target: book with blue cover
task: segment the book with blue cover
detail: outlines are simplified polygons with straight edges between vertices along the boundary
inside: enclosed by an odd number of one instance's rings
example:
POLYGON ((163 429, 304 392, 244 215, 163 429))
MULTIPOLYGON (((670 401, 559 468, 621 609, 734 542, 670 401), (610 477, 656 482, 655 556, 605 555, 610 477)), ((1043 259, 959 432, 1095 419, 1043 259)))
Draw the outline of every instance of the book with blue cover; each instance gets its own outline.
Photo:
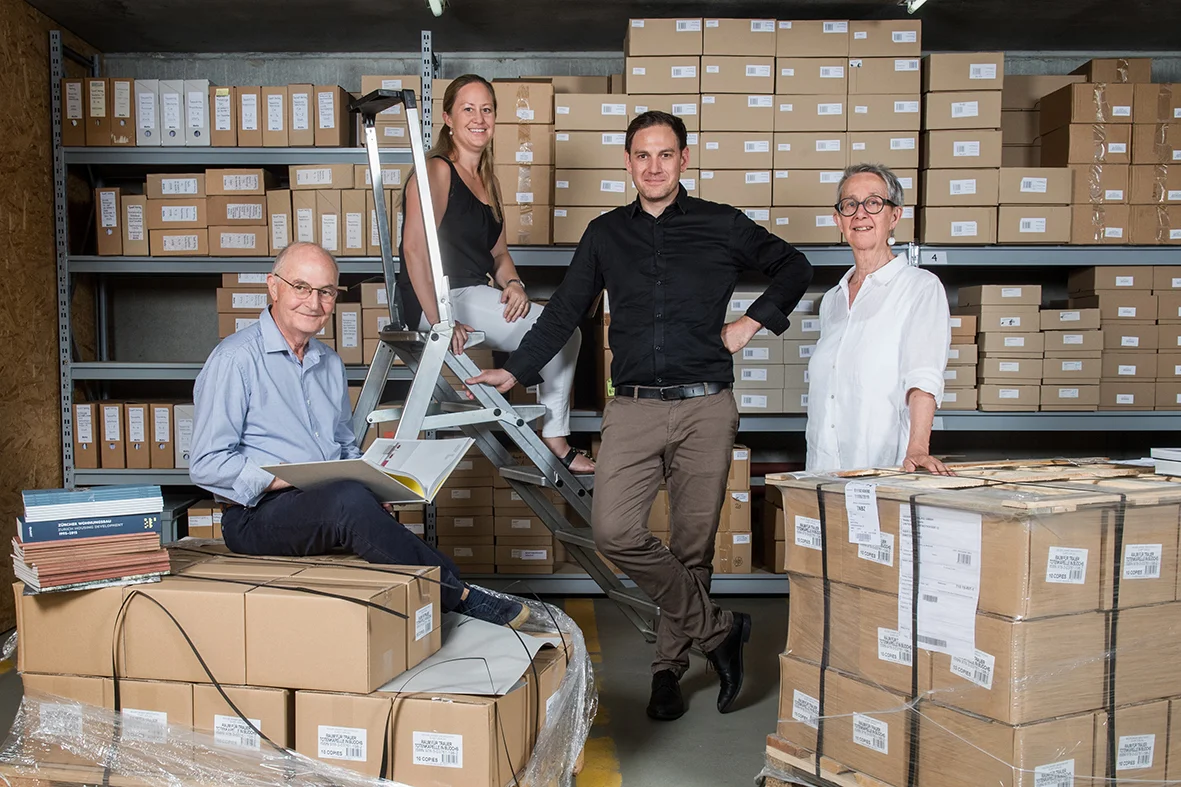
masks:
POLYGON ((160 487, 155 485, 113 485, 72 491, 63 489, 47 490, 26 490, 22 492, 26 523, 108 518, 132 515, 154 514, 158 516, 163 510, 163 499, 160 487))
POLYGON ((24 544, 106 536, 152 533, 159 535, 161 531, 161 513, 153 513, 116 516, 30 522, 21 517, 17 518, 18 539, 24 544))

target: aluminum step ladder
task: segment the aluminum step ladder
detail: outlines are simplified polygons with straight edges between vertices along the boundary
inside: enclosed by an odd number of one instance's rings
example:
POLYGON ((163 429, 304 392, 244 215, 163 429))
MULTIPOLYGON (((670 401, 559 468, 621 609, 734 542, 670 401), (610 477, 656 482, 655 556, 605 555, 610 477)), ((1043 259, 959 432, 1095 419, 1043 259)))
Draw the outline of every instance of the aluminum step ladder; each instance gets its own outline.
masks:
MULTIPOLYGON (((419 111, 413 90, 379 90, 350 102, 350 110, 358 114, 363 125, 391 323, 380 333, 380 340, 353 413, 352 426, 359 444, 371 424, 397 420, 396 439, 417 439, 423 431, 458 430, 472 439, 498 472, 565 546, 567 551, 650 642, 654 641, 659 608, 638 589, 626 587, 597 554, 590 528, 593 476, 575 476, 558 461, 529 424, 545 414, 544 405, 512 405, 490 385, 472 386, 470 399, 455 390, 441 375, 444 366, 462 381, 482 372, 466 354, 454 355, 449 352, 455 323, 450 300, 450 288, 443 270, 429 181, 427 177, 419 111), (396 281, 389 217, 386 211, 376 131, 376 114, 399 103, 405 107, 417 183, 440 321, 425 333, 407 325, 396 281), (395 359, 400 359, 414 376, 403 407, 376 409, 395 359), (557 491, 584 524, 573 524, 558 512, 545 492, 549 488, 557 491), (528 464, 518 463, 494 432, 501 431, 527 456, 528 464)), ((470 332, 467 349, 484 340, 480 332, 470 332)))

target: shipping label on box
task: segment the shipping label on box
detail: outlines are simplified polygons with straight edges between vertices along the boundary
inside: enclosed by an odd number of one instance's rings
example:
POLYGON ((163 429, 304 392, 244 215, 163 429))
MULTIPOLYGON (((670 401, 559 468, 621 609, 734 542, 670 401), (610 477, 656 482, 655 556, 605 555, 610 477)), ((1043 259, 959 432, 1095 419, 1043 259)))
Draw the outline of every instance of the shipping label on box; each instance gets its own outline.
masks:
POLYGON ((773 129, 777 132, 785 132, 846 131, 848 122, 848 103, 846 94, 804 95, 788 95, 774 95, 774 112, 773 129))

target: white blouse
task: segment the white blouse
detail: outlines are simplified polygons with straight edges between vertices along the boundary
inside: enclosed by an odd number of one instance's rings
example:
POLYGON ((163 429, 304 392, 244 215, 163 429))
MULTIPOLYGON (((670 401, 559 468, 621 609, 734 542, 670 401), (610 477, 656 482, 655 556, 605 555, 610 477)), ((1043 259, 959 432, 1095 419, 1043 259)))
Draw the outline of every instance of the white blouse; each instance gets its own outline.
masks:
POLYGON ((934 396, 938 405, 942 401, 951 330, 949 308, 943 284, 933 273, 909 265, 900 255, 879 270, 867 276, 850 308, 848 282, 855 269, 848 270, 836 287, 826 293, 820 306, 820 338, 809 364, 809 391, 806 470, 812 472, 899 466, 905 458, 911 421, 905 394, 916 388, 934 396))

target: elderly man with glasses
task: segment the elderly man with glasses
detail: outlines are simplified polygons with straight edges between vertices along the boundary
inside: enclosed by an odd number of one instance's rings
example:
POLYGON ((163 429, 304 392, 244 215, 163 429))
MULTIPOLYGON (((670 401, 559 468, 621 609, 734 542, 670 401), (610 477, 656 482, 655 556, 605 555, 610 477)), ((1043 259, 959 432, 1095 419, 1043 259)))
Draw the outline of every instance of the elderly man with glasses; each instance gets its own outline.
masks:
POLYGON ((441 606, 490 622, 517 627, 529 617, 524 605, 464 584, 453 562, 401 525, 363 484, 349 481, 328 483, 308 489, 296 489, 263 469, 267 465, 360 457, 350 422, 351 411, 344 365, 337 354, 314 338, 331 317, 338 294, 339 269, 332 255, 314 243, 295 243, 277 255, 266 284, 273 304, 261 312, 259 321, 223 340, 211 353, 194 387, 195 414, 190 466, 191 480, 229 505, 221 522, 228 549, 243 555, 313 556, 344 548, 374 563, 441 567, 441 606))
POLYGON ((887 167, 861 163, 846 169, 838 185, 833 215, 853 253, 854 265, 822 299, 820 314, 820 338, 809 364, 809 409, 807 425, 807 470, 817 472, 900 466, 907 472, 922 470, 948 475, 946 466, 929 452, 935 411, 941 399, 950 342, 950 310, 943 284, 935 274, 909 265, 905 255, 894 255, 894 230, 903 214, 904 194, 899 178, 887 167))

